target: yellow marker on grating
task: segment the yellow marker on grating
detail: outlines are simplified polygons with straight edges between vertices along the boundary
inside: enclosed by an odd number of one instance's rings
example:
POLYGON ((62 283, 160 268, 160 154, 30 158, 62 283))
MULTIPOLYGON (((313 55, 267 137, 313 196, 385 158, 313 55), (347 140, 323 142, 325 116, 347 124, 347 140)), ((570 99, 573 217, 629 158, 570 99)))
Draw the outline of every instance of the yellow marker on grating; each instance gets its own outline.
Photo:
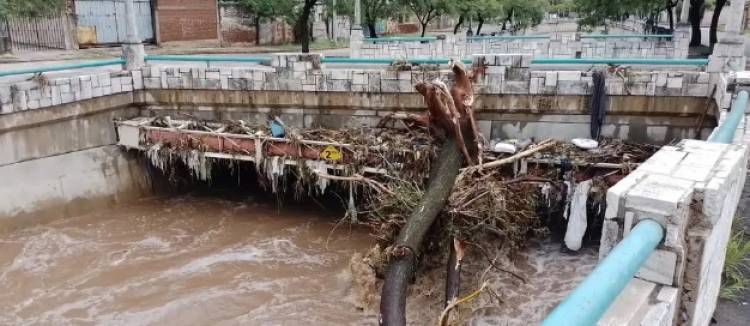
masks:
POLYGON ((336 148, 333 146, 329 145, 322 150, 319 156, 323 159, 334 161, 339 161, 341 160, 343 156, 341 152, 336 148))

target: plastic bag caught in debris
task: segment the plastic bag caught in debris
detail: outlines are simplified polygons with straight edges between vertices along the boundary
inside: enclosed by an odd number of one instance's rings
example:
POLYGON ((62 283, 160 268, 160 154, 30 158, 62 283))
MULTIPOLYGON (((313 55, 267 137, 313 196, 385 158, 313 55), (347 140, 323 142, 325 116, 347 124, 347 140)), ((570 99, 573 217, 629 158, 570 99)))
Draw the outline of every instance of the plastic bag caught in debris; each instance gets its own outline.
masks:
POLYGON ((592 185, 592 180, 587 180, 577 184, 575 190, 570 207, 570 211, 567 228, 564 240, 565 244, 568 249, 576 251, 580 249, 582 245, 582 241, 587 227, 587 208, 586 204, 588 199, 589 192, 592 185))

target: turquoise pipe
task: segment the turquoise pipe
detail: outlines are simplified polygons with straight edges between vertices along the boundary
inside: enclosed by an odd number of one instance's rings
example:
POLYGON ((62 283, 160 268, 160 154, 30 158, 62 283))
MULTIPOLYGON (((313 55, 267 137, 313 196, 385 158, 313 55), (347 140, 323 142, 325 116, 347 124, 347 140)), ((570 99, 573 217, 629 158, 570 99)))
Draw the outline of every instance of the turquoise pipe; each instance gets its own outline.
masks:
POLYGON ((654 221, 646 219, 638 223, 630 232, 599 264, 586 278, 583 282, 576 287, 547 317, 540 325, 545 326, 594 326, 605 313, 620 293, 627 285, 635 274, 661 241, 664 235, 664 231, 661 225, 654 221))
POLYGON ((748 92, 743 90, 738 93, 735 99, 730 111, 723 124, 719 126, 718 130, 709 138, 709 142, 729 144, 733 142, 735 136, 736 130, 745 114, 748 103, 748 92))
POLYGON ((581 35, 581 38, 595 38, 606 39, 613 38, 611 39, 633 38, 670 38, 670 39, 674 36, 670 34, 590 34, 586 35, 581 35))
POLYGON ((58 71, 105 66, 117 65, 121 65, 125 63, 125 59, 110 59, 108 60, 102 60, 85 62, 81 63, 67 64, 30 68, 7 70, 0 70, 0 77, 25 74, 31 74, 58 71))
POLYGON ((438 37, 431 36, 433 37, 393 37, 371 38, 364 38, 362 41, 370 43, 376 43, 399 42, 429 42, 436 41, 438 37))
POLYGON ((145 61, 185 61, 192 62, 196 61, 201 62, 248 62, 259 63, 271 61, 271 57, 256 57, 234 56, 221 56, 199 55, 145 55, 145 61))
POLYGON ((708 64, 708 59, 658 59, 636 58, 631 59, 627 58, 536 58, 531 61, 532 64, 603 64, 622 65, 626 64, 647 65, 685 65, 704 66, 708 64))
MULTIPOLYGON (((443 58, 436 58, 414 59, 406 59, 402 60, 391 58, 355 58, 333 57, 321 57, 321 63, 353 64, 391 64, 398 61, 405 61, 414 64, 448 64, 451 59, 443 58)), ((473 60, 469 59, 461 60, 466 64, 471 64, 473 60)))
POLYGON ((548 39, 551 37, 548 35, 497 35, 495 36, 477 36, 467 37, 468 40, 512 40, 537 39, 548 39))

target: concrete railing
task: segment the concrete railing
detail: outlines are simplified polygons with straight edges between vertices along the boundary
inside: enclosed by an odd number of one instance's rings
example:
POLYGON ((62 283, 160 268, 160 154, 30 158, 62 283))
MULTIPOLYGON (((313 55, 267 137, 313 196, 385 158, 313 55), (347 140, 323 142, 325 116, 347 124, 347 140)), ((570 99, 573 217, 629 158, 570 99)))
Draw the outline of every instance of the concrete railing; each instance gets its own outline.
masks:
POLYGON ((414 38, 409 37, 364 39, 355 35, 351 38, 351 58, 374 58, 385 57, 408 58, 443 57, 464 57, 474 54, 530 54, 538 57, 553 58, 596 57, 627 58, 686 58, 688 54, 688 35, 682 29, 671 35, 588 35, 573 34, 571 38, 545 35, 511 35, 471 37, 446 35, 440 37, 414 38))

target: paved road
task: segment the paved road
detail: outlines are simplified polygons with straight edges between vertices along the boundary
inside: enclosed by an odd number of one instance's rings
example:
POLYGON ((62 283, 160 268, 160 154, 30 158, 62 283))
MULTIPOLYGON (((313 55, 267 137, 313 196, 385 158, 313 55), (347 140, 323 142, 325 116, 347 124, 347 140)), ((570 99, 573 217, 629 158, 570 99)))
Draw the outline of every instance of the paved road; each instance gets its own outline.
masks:
MULTIPOLYGON (((714 316, 717 322, 715 325, 720 326, 746 326, 750 325, 750 291, 746 291, 744 295, 744 299, 737 303, 726 301, 720 301, 716 309, 714 316)), ((747 180, 739 205, 739 215, 745 223, 746 234, 750 234, 750 179, 747 180)))

